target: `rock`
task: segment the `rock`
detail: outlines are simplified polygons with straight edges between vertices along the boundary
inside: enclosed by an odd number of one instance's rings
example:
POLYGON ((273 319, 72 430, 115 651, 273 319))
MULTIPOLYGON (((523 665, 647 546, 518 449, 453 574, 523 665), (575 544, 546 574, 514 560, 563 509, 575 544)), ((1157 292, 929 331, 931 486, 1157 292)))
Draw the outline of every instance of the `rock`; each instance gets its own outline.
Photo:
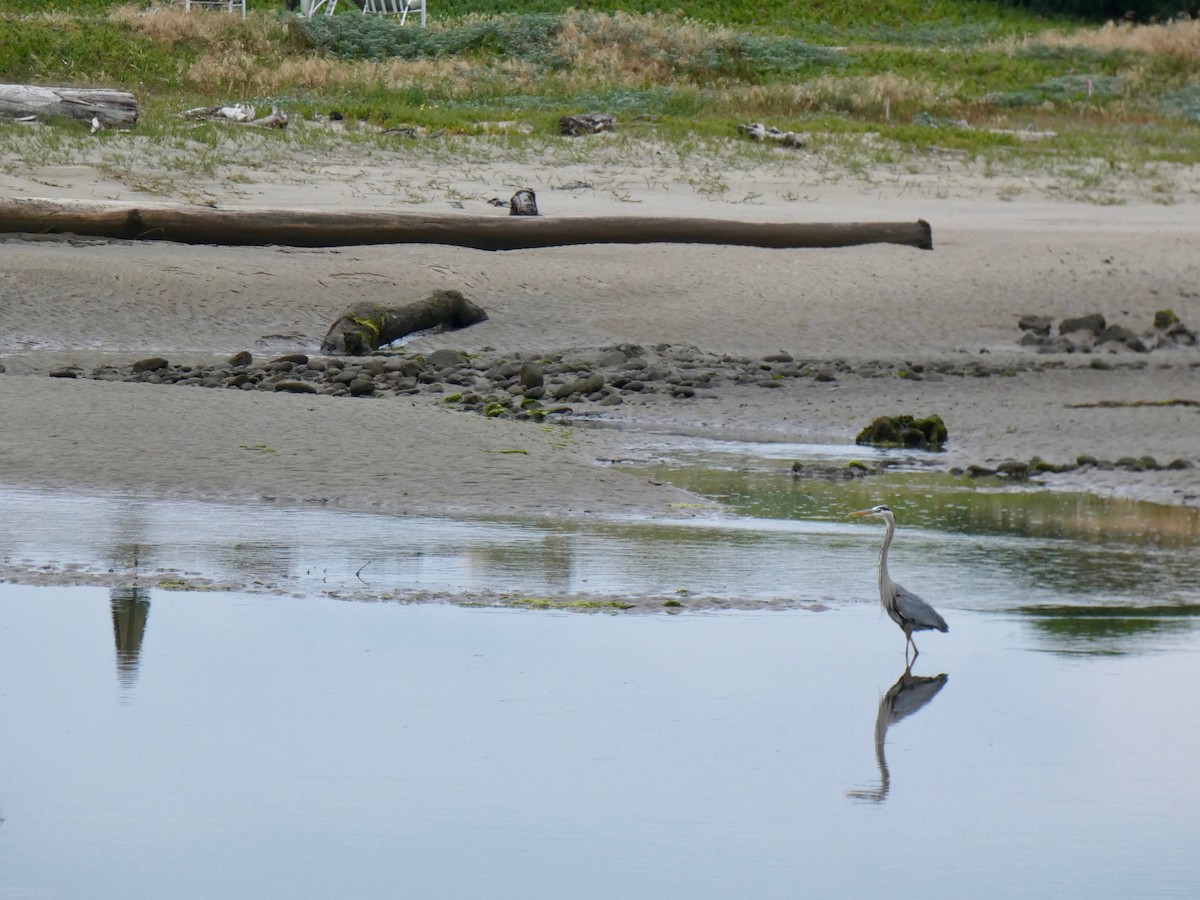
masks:
POLYGON ((993 476, 997 474, 996 470, 979 465, 972 464, 967 467, 967 475, 972 478, 993 476))
POLYGON ((294 380, 282 380, 274 384, 273 389, 277 392, 306 393, 313 394, 317 393, 317 386, 306 382, 294 380))
POLYGON ((365 396, 374 395, 376 388, 375 382, 371 379, 360 376, 351 380, 348 385, 349 391, 352 396, 365 396))
POLYGON ((1030 472, 1030 467, 1028 463, 1016 460, 1004 460, 997 468, 997 474, 1012 480, 1027 480, 1030 472))
POLYGON ((67 378, 74 379, 82 376, 82 369, 76 366, 65 366, 53 370, 49 372, 49 376, 55 378, 67 378))
POLYGON ((1187 470, 1193 468, 1193 464, 1188 460, 1181 458, 1177 458, 1166 465, 1165 469, 1173 471, 1187 470))
POLYGON ((1146 352, 1147 348, 1137 335, 1127 328, 1120 325, 1108 325, 1097 338, 1097 343, 1116 343, 1138 352, 1146 352))
POLYGON ((605 382, 604 376, 600 373, 593 373, 585 377, 567 381, 557 387, 554 391, 552 396, 556 399, 563 399, 575 394, 589 395, 601 390, 604 386, 605 382))
POLYGON ((243 367, 251 365, 253 361, 252 354, 248 351, 243 350, 235 354, 228 358, 227 364, 234 367, 243 367))
POLYGON ((1042 341, 1038 347, 1039 353, 1074 353, 1077 349, 1073 342, 1066 338, 1061 336, 1056 338, 1049 338, 1042 341))
POLYGON ((1018 327, 1023 331, 1036 336, 1049 337, 1052 325, 1052 321, 1049 317, 1037 315, 1022 315, 1018 321, 1018 327))
POLYGON ((307 365, 310 359, 306 354, 300 353, 282 355, 271 361, 271 363, 291 363, 296 366, 307 365))
POLYGON ((450 368, 464 364, 468 360, 465 352, 457 349, 443 348, 432 352, 425 357, 427 364, 434 368, 441 369, 450 368))
POLYGON ((790 363, 794 361, 793 357, 789 354, 782 351, 778 353, 769 355, 763 357, 761 361, 768 363, 790 363))
POLYGON ((542 368, 537 364, 530 362, 525 362, 520 368, 518 374, 518 379, 520 384, 527 389, 538 388, 544 386, 544 374, 542 368))
POLYGON ((1166 308, 1155 313, 1153 323, 1153 327, 1160 331, 1164 330, 1174 325, 1180 324, 1180 320, 1172 309, 1166 308))
POLYGON ((918 420, 909 415, 892 416, 882 416, 877 418, 856 436, 856 443, 862 445, 937 450, 941 450, 948 439, 948 432, 942 419, 936 415, 918 420))
POLYGON ((1096 313, 1074 318, 1064 319, 1059 326, 1059 334, 1064 335, 1082 331, 1098 337, 1107 327, 1106 319, 1102 314, 1096 313))
POLYGON ((1177 323, 1163 330, 1157 338, 1156 347, 1172 346, 1196 346, 1198 342, 1196 334, 1181 323, 1177 323))
POLYGON ((153 357, 140 360, 135 362, 130 365, 130 370, 135 373, 149 372, 161 370, 167 368, 169 364, 165 358, 157 357, 153 357))

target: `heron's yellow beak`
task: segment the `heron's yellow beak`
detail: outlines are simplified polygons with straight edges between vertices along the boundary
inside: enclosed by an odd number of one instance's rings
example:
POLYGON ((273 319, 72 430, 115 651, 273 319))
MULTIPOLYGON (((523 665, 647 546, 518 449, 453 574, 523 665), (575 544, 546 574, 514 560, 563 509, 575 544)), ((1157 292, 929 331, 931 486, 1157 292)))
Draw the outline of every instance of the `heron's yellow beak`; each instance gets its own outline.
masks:
POLYGON ((864 509, 862 510, 854 511, 849 513, 849 516, 855 517, 856 516, 862 516, 875 514, 875 509, 864 509))

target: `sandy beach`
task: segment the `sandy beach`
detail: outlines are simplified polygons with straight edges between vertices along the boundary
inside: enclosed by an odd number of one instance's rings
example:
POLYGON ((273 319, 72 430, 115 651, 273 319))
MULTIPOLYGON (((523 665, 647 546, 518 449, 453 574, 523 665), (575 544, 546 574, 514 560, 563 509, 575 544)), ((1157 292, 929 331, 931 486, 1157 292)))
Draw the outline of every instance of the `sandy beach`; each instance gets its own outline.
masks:
POLYGON ((1154 457, 1158 471, 1093 466, 1054 477, 1053 484, 1177 505, 1200 505, 1200 347, 1045 354, 1021 345, 1020 316, 1038 314, 1054 321, 1095 312, 1142 335, 1164 308, 1194 329, 1200 325, 1200 212, 1194 172, 1177 171, 1170 204, 1136 184, 1117 202, 1099 204, 961 169, 822 179, 819 161, 799 157, 722 171, 724 189, 715 196, 688 183, 696 161, 676 170, 661 159, 644 168, 507 162, 494 168, 398 154, 367 169, 344 160, 282 171, 243 163, 175 182, 155 195, 97 165, 42 166, 27 158, 0 174, 4 196, 188 202, 216 196, 226 206, 337 209, 400 209, 423 184, 422 211, 506 214, 485 202, 524 186, 536 189, 542 215, 698 216, 759 221, 929 221, 935 250, 876 245, 833 250, 780 250, 667 244, 583 246, 497 253, 419 244, 325 249, 252 248, 6 234, 0 246, 0 406, 0 482, 173 497, 249 500, 406 512, 509 516, 666 515, 691 497, 609 465, 631 433, 653 431, 846 445, 875 415, 941 415, 951 435, 938 466, 994 465, 1004 460, 1154 457), (595 428, 486 417, 452 408, 434 393, 372 399, 260 391, 217 390, 46 376, 69 365, 86 372, 157 355, 176 363, 216 362, 244 350, 263 361, 291 352, 317 355, 320 339, 343 308, 361 299, 400 306, 438 288, 458 289, 489 312, 487 323, 412 341, 409 354, 454 347, 476 357, 588 354, 614 345, 681 348, 750 360, 783 353, 829 379, 792 378, 773 390, 732 382, 683 398, 661 393, 625 397, 619 405, 589 410, 585 418, 622 426, 595 428), (938 374, 938 368, 985 367, 980 375, 938 374), (379 176, 402 161, 406 181, 379 176), (863 375, 874 364, 891 377, 863 375))

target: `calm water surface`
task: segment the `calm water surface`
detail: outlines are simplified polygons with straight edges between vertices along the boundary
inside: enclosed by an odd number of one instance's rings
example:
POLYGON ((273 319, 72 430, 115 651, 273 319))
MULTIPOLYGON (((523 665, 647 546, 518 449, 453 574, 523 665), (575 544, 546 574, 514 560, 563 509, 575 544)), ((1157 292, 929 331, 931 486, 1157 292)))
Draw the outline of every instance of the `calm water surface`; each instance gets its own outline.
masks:
POLYGON ((1196 632, 1177 633, 1143 653, 1049 654, 1017 615, 957 612, 950 635, 926 637, 916 676, 947 675, 939 691, 917 682, 905 693, 900 634, 872 609, 636 616, 485 610, 223 593, 149 592, 137 667, 114 650, 113 596, 98 589, 0 586, 0 897, 652 897, 937 896, 1195 896, 1200 889, 1200 780, 1194 758, 1200 730, 1191 699, 1200 656, 1196 632))
POLYGON ((676 481, 724 506, 724 513, 681 507, 678 523, 495 523, 7 491, 1 497, 0 562, 11 574, 110 579, 109 588, 0 584, 0 897, 622 897, 973 896, 1119 897, 1200 895, 1200 723, 1191 700, 1200 672, 1200 531, 1195 512, 961 482, 914 469, 847 485, 780 476, 780 466, 803 451, 695 445, 687 453, 642 460, 649 477, 676 481), (906 676, 901 632, 879 612, 873 573, 882 527, 845 520, 845 511, 883 501, 902 512, 892 574, 939 606, 952 632, 918 637, 923 653, 906 676), (564 598, 614 595, 675 597, 682 615, 583 614, 376 602, 416 591, 564 598), (699 595, 757 602, 757 612, 688 612, 699 595), (239 585, 236 589, 191 592, 158 588, 192 578, 239 585))

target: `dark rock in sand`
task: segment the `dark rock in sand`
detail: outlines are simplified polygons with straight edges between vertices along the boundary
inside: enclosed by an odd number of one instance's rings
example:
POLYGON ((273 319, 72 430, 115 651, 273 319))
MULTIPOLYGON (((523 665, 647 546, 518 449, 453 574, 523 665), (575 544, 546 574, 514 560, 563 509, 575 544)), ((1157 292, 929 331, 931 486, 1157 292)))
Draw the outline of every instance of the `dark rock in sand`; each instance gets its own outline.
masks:
POLYGON ((518 374, 518 379, 521 385, 527 389, 539 388, 544 385, 544 374, 542 369, 538 364, 527 362, 521 365, 518 374))
POLYGON ((1058 337, 1056 338, 1049 338, 1039 343, 1038 348, 1040 353, 1073 353, 1077 349, 1074 343, 1065 337, 1058 337))
POLYGON ((303 393, 314 394, 318 392, 316 386, 307 382, 292 380, 285 380, 274 383, 273 391, 280 392, 303 393))
POLYGON ((168 360, 160 357, 153 357, 140 360, 135 362, 130 365, 130 370, 135 373, 150 372, 165 369, 169 366, 168 360))
POLYGON ((426 356, 426 362, 432 367, 438 369, 450 368, 464 364, 467 360, 467 356, 462 350, 447 348, 443 348, 432 352, 426 356))
POLYGON ((1147 352, 1146 346, 1136 334, 1126 327, 1119 325, 1108 325, 1097 338, 1097 343, 1114 343, 1119 344, 1137 352, 1147 352))
POLYGON ((1172 326, 1180 324, 1180 320, 1174 311, 1170 307, 1156 312, 1154 317, 1153 324, 1154 328, 1161 331, 1169 328, 1172 326))
POLYGON ((1064 335, 1082 331, 1098 337, 1108 327, 1105 318, 1102 314, 1097 313, 1074 318, 1064 319, 1059 326, 1059 334, 1064 335))
POLYGON ((375 382, 371 379, 363 377, 358 377, 350 381, 348 388, 351 395, 356 397, 374 395, 376 388, 375 382))
POLYGON ((227 364, 234 367, 243 367, 251 365, 253 361, 252 354, 248 351, 243 350, 235 354, 228 358, 227 364))
POLYGON ((1050 333, 1052 325, 1052 321, 1049 317, 1037 315, 1022 315, 1018 322, 1018 327, 1023 331, 1030 333, 1034 336, 1048 337, 1050 333))

